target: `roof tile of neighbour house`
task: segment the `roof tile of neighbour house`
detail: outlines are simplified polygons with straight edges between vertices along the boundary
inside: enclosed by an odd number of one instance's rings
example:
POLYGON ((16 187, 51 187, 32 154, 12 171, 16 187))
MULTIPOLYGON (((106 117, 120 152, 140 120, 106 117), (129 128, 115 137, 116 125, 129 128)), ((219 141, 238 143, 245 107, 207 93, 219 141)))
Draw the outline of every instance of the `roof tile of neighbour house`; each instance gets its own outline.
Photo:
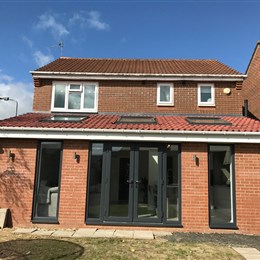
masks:
POLYGON ((186 116, 173 116, 167 115, 161 116, 159 115, 155 116, 156 123, 151 124, 145 123, 140 123, 136 124, 132 123, 117 123, 117 121, 120 117, 120 115, 111 115, 93 114, 85 115, 87 119, 77 122, 56 122, 44 121, 44 119, 50 118, 54 114, 38 113, 30 113, 16 117, 7 119, 0 121, 0 129, 7 127, 30 128, 40 128, 51 129, 55 128, 80 129, 93 129, 128 130, 155 130, 178 131, 208 131, 212 132, 216 131, 237 132, 260 132, 260 121, 259 121, 244 117, 226 116, 219 116, 218 118, 224 120, 228 123, 232 123, 230 125, 222 124, 211 124, 207 125, 203 124, 192 124, 188 122, 186 116))
POLYGON ((62 57, 34 71, 36 72, 55 72, 64 73, 68 72, 71 73, 75 72, 80 73, 123 74, 141 74, 156 75, 160 74, 171 75, 177 74, 178 75, 188 74, 195 75, 242 75, 241 73, 216 60, 192 60, 170 59, 117 59, 73 58, 62 57))

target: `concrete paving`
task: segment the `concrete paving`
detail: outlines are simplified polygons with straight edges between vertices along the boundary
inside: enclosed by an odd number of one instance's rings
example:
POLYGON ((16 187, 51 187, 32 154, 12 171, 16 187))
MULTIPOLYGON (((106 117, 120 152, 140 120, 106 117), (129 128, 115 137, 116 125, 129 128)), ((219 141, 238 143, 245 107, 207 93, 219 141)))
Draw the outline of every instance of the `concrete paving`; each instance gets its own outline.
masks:
POLYGON ((139 231, 134 231, 134 239, 154 239, 154 236, 152 231, 145 231, 137 230, 139 231))
POLYGON ((172 234, 172 232, 162 231, 153 231, 153 235, 154 235, 156 239, 156 237, 171 236, 172 234))
POLYGON ((260 260, 260 253, 257 249, 253 248, 243 248, 233 247, 234 250, 241 255, 247 260, 260 260))
POLYGON ((75 232, 76 231, 66 230, 58 230, 54 232, 51 236, 60 237, 72 237, 75 232))
POLYGON ((50 236, 56 231, 54 230, 37 230, 32 233, 33 235, 46 236, 50 236))
POLYGON ((95 228, 83 228, 76 230, 76 231, 73 235, 73 237, 93 237, 93 236, 97 229, 95 228))
POLYGON ((126 230, 116 230, 113 235, 113 237, 122 238, 133 238, 134 236, 134 231, 126 230))
POLYGON ((110 239, 113 235, 115 231, 113 228, 113 230, 103 229, 98 229, 93 235, 93 237, 107 238, 110 237, 110 239))
POLYGON ((19 234, 29 234, 34 232, 38 229, 34 228, 17 228, 17 229, 12 232, 12 233, 19 234))

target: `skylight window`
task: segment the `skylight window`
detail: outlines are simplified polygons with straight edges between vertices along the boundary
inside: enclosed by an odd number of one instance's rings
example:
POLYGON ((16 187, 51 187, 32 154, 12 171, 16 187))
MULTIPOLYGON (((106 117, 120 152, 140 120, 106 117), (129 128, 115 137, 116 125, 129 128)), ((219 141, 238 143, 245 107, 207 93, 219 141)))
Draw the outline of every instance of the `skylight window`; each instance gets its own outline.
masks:
POLYGON ((187 117, 186 120, 187 121, 191 124, 195 124, 210 125, 232 125, 232 123, 226 121, 220 118, 216 117, 187 117))
POLYGON ((88 118, 85 116, 70 116, 58 115, 54 115, 54 116, 47 118, 41 121, 54 122, 78 122, 83 121, 81 120, 88 118))
POLYGON ((116 123, 134 124, 154 124, 156 123, 156 119, 154 117, 142 116, 121 116, 117 121, 116 123))

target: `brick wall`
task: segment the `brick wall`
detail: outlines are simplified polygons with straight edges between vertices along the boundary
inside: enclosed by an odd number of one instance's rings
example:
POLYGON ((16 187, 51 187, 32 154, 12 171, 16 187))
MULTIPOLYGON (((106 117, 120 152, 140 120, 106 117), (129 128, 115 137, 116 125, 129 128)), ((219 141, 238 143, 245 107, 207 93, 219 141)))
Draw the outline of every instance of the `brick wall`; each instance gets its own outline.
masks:
POLYGON ((185 230, 194 231, 201 231, 205 232, 209 230, 208 207, 208 160, 207 151, 208 147, 207 144, 191 143, 183 143, 181 147, 181 159, 182 165, 181 169, 182 179, 182 223, 185 230), (195 153, 199 159, 198 164, 194 163, 194 157, 195 153))
POLYGON ((244 80, 242 90, 242 94, 244 101, 246 98, 249 102, 249 110, 253 115, 259 119, 260 119, 260 101, 259 103, 260 97, 260 43, 257 44, 257 45, 247 72, 248 77, 244 80))
POLYGON ((14 226, 19 225, 28 225, 31 220, 31 216, 34 184, 37 141, 33 140, 1 140, 0 149, 0 208, 7 208, 11 209, 12 219, 14 226), (8 158, 8 154, 10 150, 15 156, 14 160, 8 158))
MULTIPOLYGON (((198 82, 191 82, 187 81, 183 82, 174 82, 174 106, 156 106, 157 82, 147 81, 99 81, 99 91, 98 112, 118 112, 137 113, 141 112, 150 113, 162 113, 193 114, 242 114, 242 102, 240 90, 236 89, 236 84, 231 82, 215 82, 215 89, 216 107, 197 107, 197 86, 198 82), (224 88, 231 88, 231 94, 226 96, 223 92, 224 88)), ((35 88, 33 111, 50 111, 51 103, 51 81, 41 80, 39 86, 35 88)))
POLYGON ((260 144, 237 144, 235 147, 236 185, 237 221, 238 226, 240 230, 246 233, 253 233, 260 234, 260 144))
MULTIPOLYGON (((260 234, 260 144, 239 144, 235 145, 235 167, 236 189, 236 204, 237 222, 238 230, 210 229, 208 215, 208 148, 207 144, 199 143, 182 143, 181 163, 182 177, 182 222, 183 228, 163 228, 164 230, 177 231, 212 232, 220 232, 256 234, 260 234), (193 157, 196 154, 199 159, 199 164, 195 163, 193 157)), ((37 140, 3 140, 2 138, 0 148, 0 207, 6 207, 11 209, 13 222, 14 226, 31 226, 31 217, 37 146, 37 140), (11 150, 15 155, 14 161, 8 158, 8 151, 11 150)), ((88 151, 88 141, 67 141, 65 140, 63 144, 63 151, 60 193, 59 225, 37 224, 33 226, 52 228, 74 228, 85 227, 85 213, 87 185, 88 151), (78 162, 74 160, 74 155, 75 151, 81 158, 78 162)), ((146 229, 143 227, 125 227, 118 227, 124 229, 146 229)), ((112 228, 108 226, 104 228, 112 228)))

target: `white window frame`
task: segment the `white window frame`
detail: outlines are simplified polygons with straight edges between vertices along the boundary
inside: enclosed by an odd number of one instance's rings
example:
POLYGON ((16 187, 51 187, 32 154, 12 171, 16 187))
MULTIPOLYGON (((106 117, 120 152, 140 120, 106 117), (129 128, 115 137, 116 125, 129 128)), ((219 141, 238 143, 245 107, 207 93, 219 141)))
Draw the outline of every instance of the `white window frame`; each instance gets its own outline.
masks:
POLYGON ((174 106, 174 87, 172 83, 158 83, 157 86, 157 105, 160 106, 174 106), (163 86, 169 86, 170 88, 170 101, 167 102, 163 101, 160 100, 160 88, 163 86))
POLYGON ((51 110, 53 112, 98 112, 98 94, 99 86, 97 82, 60 82, 56 81, 58 82, 53 82, 52 87, 52 91, 51 110), (84 86, 86 86, 87 85, 94 85, 95 87, 94 107, 95 108, 88 109, 90 108, 83 108, 84 100, 84 86), (64 108, 56 108, 54 107, 55 95, 55 86, 59 84, 64 84, 65 86, 65 103, 64 108), (80 92, 81 96, 80 109, 68 109, 68 100, 70 91, 71 93, 80 92), (74 85, 72 84, 79 85, 80 85, 80 90, 78 90, 70 89, 70 85, 74 85))
POLYGON ((215 89, 214 84, 210 83, 204 83, 202 84, 198 84, 198 106, 215 106, 215 89), (201 88, 203 87, 210 87, 211 89, 211 101, 207 102, 205 102, 201 101, 201 88))

